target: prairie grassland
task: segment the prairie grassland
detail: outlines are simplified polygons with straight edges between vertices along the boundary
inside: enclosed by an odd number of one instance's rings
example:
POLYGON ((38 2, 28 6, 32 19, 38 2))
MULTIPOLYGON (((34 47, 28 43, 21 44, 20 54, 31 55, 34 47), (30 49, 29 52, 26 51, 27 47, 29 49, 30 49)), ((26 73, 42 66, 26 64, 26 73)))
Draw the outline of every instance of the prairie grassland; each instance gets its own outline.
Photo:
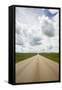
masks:
POLYGON ((56 62, 59 62, 59 53, 40 53, 40 55, 41 55, 52 60, 56 62))
MULTIPOLYGON (((26 59, 32 57, 38 53, 16 53, 16 64, 18 62, 26 59)), ((41 55, 54 61, 59 63, 59 53, 39 53, 39 55, 41 55)))
POLYGON ((16 63, 20 61, 24 60, 37 54, 35 53, 16 53, 16 63))

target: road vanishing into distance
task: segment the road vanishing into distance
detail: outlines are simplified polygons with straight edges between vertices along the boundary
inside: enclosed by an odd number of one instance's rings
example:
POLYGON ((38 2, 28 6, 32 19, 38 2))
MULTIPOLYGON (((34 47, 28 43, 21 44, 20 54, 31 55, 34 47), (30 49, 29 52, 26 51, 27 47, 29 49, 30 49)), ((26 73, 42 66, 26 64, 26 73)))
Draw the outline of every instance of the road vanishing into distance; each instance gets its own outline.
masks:
POLYGON ((17 63, 16 64, 16 83, 21 83, 34 82, 38 82, 51 81, 55 81, 59 80, 59 64, 49 59, 38 54, 34 56, 25 60, 21 61, 17 63))

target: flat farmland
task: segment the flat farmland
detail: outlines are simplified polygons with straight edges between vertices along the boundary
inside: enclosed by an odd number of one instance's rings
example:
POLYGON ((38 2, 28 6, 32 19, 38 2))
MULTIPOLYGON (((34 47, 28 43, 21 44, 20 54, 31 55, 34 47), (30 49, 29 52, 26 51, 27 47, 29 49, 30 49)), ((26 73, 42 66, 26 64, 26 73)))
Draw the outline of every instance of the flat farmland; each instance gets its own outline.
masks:
POLYGON ((26 59, 35 55, 37 54, 35 53, 16 53, 16 63, 19 63, 17 62, 22 61, 26 59))
POLYGON ((38 54, 45 57, 58 63, 59 61, 59 53, 16 53, 16 63, 20 61, 22 61, 34 56, 38 54))
POLYGON ((59 53, 41 53, 39 54, 45 57, 58 63, 59 63, 59 53))

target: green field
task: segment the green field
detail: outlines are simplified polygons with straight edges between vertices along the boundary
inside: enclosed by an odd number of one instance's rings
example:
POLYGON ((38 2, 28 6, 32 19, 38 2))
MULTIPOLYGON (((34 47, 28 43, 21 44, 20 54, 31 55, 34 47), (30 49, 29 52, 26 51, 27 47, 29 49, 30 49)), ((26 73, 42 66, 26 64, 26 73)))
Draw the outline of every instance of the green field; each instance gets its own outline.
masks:
POLYGON ((16 53, 16 63, 20 61, 24 60, 37 54, 35 53, 16 53))
POLYGON ((59 62, 59 53, 43 53, 39 54, 41 55, 52 60, 56 62, 59 62))
MULTIPOLYGON (((16 63, 20 61, 24 60, 33 56, 37 54, 38 53, 16 53, 16 63)), ((41 55, 52 60, 56 62, 59 62, 59 53, 39 53, 39 55, 41 55)))

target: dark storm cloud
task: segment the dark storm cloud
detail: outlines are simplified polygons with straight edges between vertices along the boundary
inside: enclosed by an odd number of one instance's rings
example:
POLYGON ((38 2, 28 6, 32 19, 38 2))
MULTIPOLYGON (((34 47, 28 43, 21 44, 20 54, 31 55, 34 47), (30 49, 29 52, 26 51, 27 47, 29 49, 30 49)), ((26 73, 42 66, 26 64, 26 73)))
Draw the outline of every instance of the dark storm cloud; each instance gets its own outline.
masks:
POLYGON ((16 29, 16 33, 19 34, 20 34, 20 28, 18 26, 16 29))
POLYGON ((17 45, 23 46, 24 45, 23 42, 19 41, 21 42, 16 42, 16 46, 17 45))
POLYGON ((54 33, 55 31, 53 24, 45 20, 42 27, 42 32, 49 37, 52 37, 56 34, 54 33))
POLYGON ((31 46, 36 46, 42 44, 39 42, 30 42, 31 46))
POLYGON ((30 43, 32 46, 41 45, 41 38, 37 37, 33 37, 30 43))
POLYGON ((16 40, 16 45, 24 46, 24 43, 22 37, 19 35, 17 35, 16 40))
POLYGON ((28 35, 27 29, 23 29, 23 33, 26 38, 28 35))
POLYGON ((48 48, 50 51, 53 47, 54 46, 49 46, 48 48))

